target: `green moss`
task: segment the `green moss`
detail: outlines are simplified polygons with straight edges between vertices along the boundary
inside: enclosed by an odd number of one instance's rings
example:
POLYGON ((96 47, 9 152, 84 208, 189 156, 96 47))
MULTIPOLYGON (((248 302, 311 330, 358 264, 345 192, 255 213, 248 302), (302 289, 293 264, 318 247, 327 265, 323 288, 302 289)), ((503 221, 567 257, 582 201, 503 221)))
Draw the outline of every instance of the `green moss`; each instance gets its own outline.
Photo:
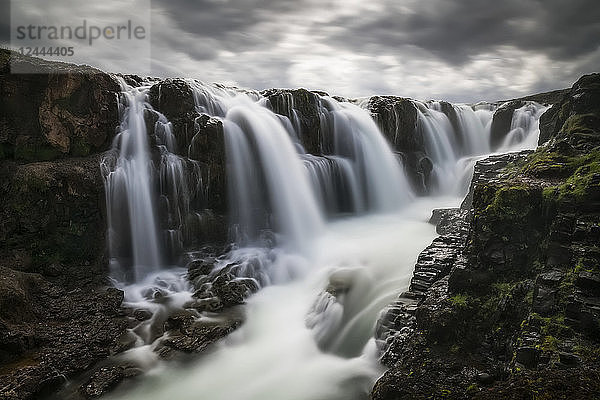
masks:
POLYGON ((580 342, 574 346, 574 350, 577 355, 581 356, 584 360, 596 361, 600 359, 600 347, 598 344, 589 342, 584 340, 580 340, 580 342))
POLYGON ((595 132, 588 126, 590 119, 596 119, 595 114, 574 114, 567 119, 563 125, 559 133, 570 134, 579 133, 592 134, 595 132))
POLYGON ((569 177, 565 183, 559 187, 559 200, 568 197, 577 200, 584 199, 588 193, 595 175, 600 174, 600 161, 593 161, 578 168, 573 175, 569 177))
POLYGON ((573 329, 565 324, 565 319, 564 314, 560 313, 551 317, 543 317, 536 313, 531 313, 523 326, 524 330, 535 331, 541 333, 545 337, 562 338, 571 336, 573 333, 573 329))
POLYGON ((577 201, 585 199, 593 182, 594 176, 600 173, 600 151, 596 150, 581 156, 575 156, 569 157, 539 149, 537 152, 532 154, 519 172, 520 173, 536 177, 549 177, 565 179, 564 183, 543 188, 543 196, 545 200, 558 200, 571 199, 577 201))
POLYGON ((452 304, 453 306, 458 307, 465 308, 467 305, 468 300, 468 296, 463 294, 457 294, 449 298, 449 300, 452 304))
POLYGON ((512 186, 508 187, 503 187, 497 190, 495 193, 493 201, 486 207, 486 212, 489 212, 502 215, 505 217, 514 218, 521 218, 529 213, 531 206, 530 195, 531 197, 530 189, 525 186, 512 186))
POLYGON ((545 336, 543 340, 541 345, 541 349, 545 351, 556 351, 558 350, 558 346, 559 340, 553 336, 547 335, 549 336, 545 336))
POLYGON ((573 168, 568 157, 555 152, 549 152, 544 149, 541 149, 531 154, 527 159, 524 165, 519 169, 518 174, 523 174, 536 177, 555 177, 557 178, 569 176, 573 172, 573 168))

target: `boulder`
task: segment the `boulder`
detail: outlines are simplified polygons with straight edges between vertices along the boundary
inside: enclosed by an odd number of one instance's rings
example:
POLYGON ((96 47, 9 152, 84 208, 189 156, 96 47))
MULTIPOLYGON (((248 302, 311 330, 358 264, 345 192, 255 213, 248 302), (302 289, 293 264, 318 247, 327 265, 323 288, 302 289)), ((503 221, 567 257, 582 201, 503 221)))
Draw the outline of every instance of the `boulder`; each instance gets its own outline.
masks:
POLYGON ((119 122, 117 99, 120 88, 117 82, 112 76, 91 67, 45 61, 37 58, 27 57, 6 49, 0 49, 0 107, 3 111, 0 117, 0 159, 12 159, 29 162, 51 160, 60 158, 86 156, 109 149, 119 122), (11 74, 11 62, 20 70, 30 70, 28 74, 11 74))

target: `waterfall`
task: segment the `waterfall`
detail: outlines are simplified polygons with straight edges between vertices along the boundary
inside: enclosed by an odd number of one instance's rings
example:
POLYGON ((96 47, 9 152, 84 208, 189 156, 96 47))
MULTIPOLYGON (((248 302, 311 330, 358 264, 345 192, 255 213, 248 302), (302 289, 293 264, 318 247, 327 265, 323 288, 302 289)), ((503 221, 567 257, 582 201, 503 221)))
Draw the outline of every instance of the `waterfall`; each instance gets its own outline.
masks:
POLYGON ((423 103, 414 103, 417 108, 418 128, 424 140, 425 146, 428 156, 432 159, 433 163, 432 179, 435 190, 442 193, 450 191, 454 186, 455 178, 454 171, 454 167, 458 158, 458 148, 452 141, 454 134, 452 126, 448 118, 444 113, 433 108, 427 108, 423 103))
MULTIPOLYGON (((163 324, 171 314, 184 307, 198 327, 213 326, 238 310, 229 309, 221 314, 194 308, 193 290, 182 268, 165 268, 174 254, 184 252, 186 237, 192 235, 185 222, 198 214, 194 199, 204 196, 202 165, 179 155, 192 153, 180 148, 168 120, 147 103, 148 86, 132 88, 123 84, 122 124, 112 152, 116 155, 103 163, 106 180, 111 260, 138 282, 126 288, 127 307, 149 309, 153 316, 133 329, 144 345, 121 356, 134 363, 149 359, 157 371, 129 393, 116 394, 126 399, 195 399, 200 392, 214 399, 366 399, 375 379, 381 375, 373 334, 379 312, 408 287, 418 253, 436 237, 435 228, 426 222, 433 208, 457 206, 468 184, 475 161, 490 152, 489 139, 494 105, 442 105, 415 101, 418 134, 422 136, 426 155, 432 160, 434 193, 445 196, 417 197, 411 191, 403 167, 366 109, 319 94, 316 106, 321 136, 331 141, 322 154, 308 154, 302 144, 312 132, 301 132, 301 114, 291 96, 286 96, 279 114, 273 112, 268 99, 256 92, 188 80, 200 118, 213 117, 222 121, 225 150, 231 238, 237 243, 226 253, 213 260, 211 273, 251 278, 263 289, 246 299, 244 324, 197 363, 165 368, 153 350, 160 343, 163 324), (150 137, 145 121, 155 121, 150 137)), ((530 104, 514 112, 512 128, 502 148, 510 151, 531 145, 536 139, 542 107, 530 104)), ((212 275, 200 278, 203 286, 213 285, 212 275)))
POLYGON ((325 107, 321 113, 328 122, 324 125, 329 127, 333 138, 335 155, 346 158, 350 161, 354 171, 354 180, 360 183, 361 190, 365 195, 365 203, 368 210, 381 212, 397 210, 411 199, 413 195, 401 165, 370 115, 363 109, 358 106, 348 102, 339 102, 326 96, 323 100, 325 107))
POLYGON ((274 113, 268 101, 255 92, 206 85, 196 81, 187 81, 193 89, 197 112, 220 118, 223 122, 227 157, 231 224, 234 239, 243 244, 258 243, 266 232, 274 231, 279 239, 291 244, 302 244, 322 228, 324 217, 342 214, 360 214, 368 211, 385 212, 396 210, 413 197, 401 165, 367 111, 350 103, 341 103, 329 97, 319 97, 318 111, 324 133, 335 140, 333 154, 319 155, 307 154, 302 145, 299 118, 291 96, 284 97, 283 109, 287 116, 274 113))
POLYGON ((118 155, 116 160, 104 159, 103 168, 105 179, 108 226, 108 235, 111 269, 114 276, 126 281, 135 281, 154 271, 158 270, 162 263, 161 245, 159 240, 153 191, 154 177, 144 113, 146 106, 146 88, 132 88, 121 79, 123 101, 120 112, 122 121, 113 146, 118 155))
POLYGON ((534 102, 527 102, 525 105, 515 110, 512 117, 510 130, 506 136, 500 148, 500 152, 507 152, 528 149, 536 149, 539 136, 539 117, 549 108, 534 102))
MULTIPOLYGON (((464 195, 469 186, 473 168, 476 161, 490 154, 490 141, 492 118, 496 105, 481 103, 473 105, 452 105, 456 119, 453 126, 449 116, 443 112, 439 102, 420 103, 416 101, 412 103, 417 107, 418 127, 419 132, 423 137, 427 153, 433 162, 432 181, 432 193, 441 194, 464 195)), ((527 102, 524 106, 514 111, 511 124, 511 130, 507 134, 498 152, 502 153, 536 148, 539 134, 539 118, 547 108, 535 102, 527 102)))
POLYGON ((184 241, 195 234, 185 223, 190 217, 196 215, 191 206, 192 199, 202 195, 202 182, 200 166, 197 162, 176 155, 177 143, 171 124, 164 115, 152 109, 147 98, 152 82, 143 83, 140 87, 131 87, 119 77, 122 89, 120 109, 121 123, 110 153, 102 162, 101 166, 105 182, 107 211, 109 253, 112 277, 121 282, 139 282, 166 266, 176 262, 184 246, 184 241), (153 125, 147 126, 148 121, 154 121, 153 125))
MULTIPOLYGON (((232 198, 243 200, 243 205, 236 201, 240 214, 248 218, 250 212, 262 206, 250 200, 261 198, 256 191, 264 188, 259 187, 260 180, 254 178, 247 173, 247 169, 254 169, 263 175, 268 202, 271 208, 273 220, 268 222, 270 226, 283 235, 286 241, 301 246, 321 228, 323 222, 317 202, 302 162, 286 130, 276 117, 268 110, 248 101, 241 101, 239 105, 233 107, 227 112, 224 126, 227 143, 228 155, 234 156, 230 159, 232 198), (254 158, 259 164, 244 164, 254 158)), ((243 218, 240 223, 241 231, 250 232, 258 230, 259 226, 252 224, 246 225, 243 218)))

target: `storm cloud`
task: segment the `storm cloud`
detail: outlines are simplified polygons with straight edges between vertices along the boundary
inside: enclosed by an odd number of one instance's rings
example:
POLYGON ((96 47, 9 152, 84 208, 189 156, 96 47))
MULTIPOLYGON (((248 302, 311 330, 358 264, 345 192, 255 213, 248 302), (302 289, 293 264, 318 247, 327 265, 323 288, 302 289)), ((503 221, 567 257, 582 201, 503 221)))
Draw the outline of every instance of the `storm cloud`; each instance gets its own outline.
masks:
MULTIPOLYGON (((596 0, 507 0, 499 2, 484 2, 476 0, 303 0, 288 1, 268 0, 231 1, 227 0, 153 0, 152 5, 152 74, 160 76, 183 76, 259 89, 270 87, 306 87, 351 97, 375 94, 393 94, 424 99, 441 98, 456 101, 495 100, 570 86, 581 74, 597 70, 600 65, 600 6, 596 0)), ((102 68, 134 68, 126 55, 111 54, 97 64, 102 68)), ((65 1, 50 2, 40 1, 40 10, 57 7, 65 1)), ((69 7, 78 7, 74 1, 69 7)))

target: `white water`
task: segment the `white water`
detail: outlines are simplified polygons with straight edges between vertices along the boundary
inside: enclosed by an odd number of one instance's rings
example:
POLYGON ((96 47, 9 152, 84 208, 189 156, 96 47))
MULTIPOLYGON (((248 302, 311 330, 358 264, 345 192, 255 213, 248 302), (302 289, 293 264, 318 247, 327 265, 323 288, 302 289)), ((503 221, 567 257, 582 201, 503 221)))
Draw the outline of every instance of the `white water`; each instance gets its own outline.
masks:
POLYGON ((102 166, 105 177, 107 203, 108 233, 111 258, 110 262, 113 274, 123 279, 136 281, 157 270, 162 263, 160 253, 160 245, 155 217, 155 206, 153 202, 152 187, 153 180, 152 167, 144 117, 145 99, 145 90, 131 88, 121 79, 125 104, 121 104, 122 123, 118 134, 115 139, 119 152, 117 160, 105 160, 102 166), (130 255, 118 248, 124 243, 132 243, 126 248, 131 250, 130 255), (132 265, 127 269, 123 268, 125 263, 132 265))
MULTIPOLYGON (((254 278, 263 288, 244 305, 245 324, 194 363, 179 367, 159 360, 152 350, 160 343, 159 328, 171 311, 182 308, 192 297, 183 269, 157 270, 160 264, 141 271, 135 261, 137 283, 125 286, 127 306, 149 309, 154 316, 132 330, 140 345, 119 357, 133 361, 150 371, 133 390, 115 394, 114 399, 238 399, 255 400, 365 399, 376 378, 382 373, 373 337, 374 327, 381 310, 407 288, 418 253, 436 237, 434 227, 425 222, 433 208, 457 206, 467 186, 475 160, 489 151, 491 109, 456 106, 460 131, 455 133, 449 120, 442 112, 419 103, 419 122, 434 168, 438 193, 450 196, 414 199, 401 166, 367 112, 349 103, 322 98, 321 117, 334 139, 335 154, 322 157, 305 154, 298 140, 297 121, 273 114, 259 94, 203 85, 192 81, 197 109, 221 119, 224 123, 229 176, 232 224, 238 242, 245 245, 217 263, 217 270, 232 262, 242 262, 237 274, 254 278), (274 231, 276 248, 261 247, 264 238, 274 231), (461 147, 454 142, 457 134, 463 138, 461 147), (325 291, 330 286, 338 296, 325 291), (259 263, 244 262, 256 258, 259 263), (339 220, 339 212, 347 216, 339 220)), ((160 192, 169 192, 170 215, 186 214, 189 203, 180 193, 193 190, 187 180, 181 180, 182 159, 170 153, 177 145, 170 135, 167 121, 161 122, 165 129, 160 171, 160 192), (178 198, 182 205, 170 205, 178 198)), ((515 113, 514 136, 505 148, 512 150, 534 143, 536 113, 515 113)), ((146 152, 135 173, 147 172, 148 182, 153 182, 145 133, 140 130, 135 142, 146 152)), ((141 127, 144 99, 142 92, 133 104, 141 127)), ((135 206, 152 208, 152 188, 147 184, 145 202, 135 206)), ((212 322, 220 316, 206 312, 195 314, 199 321, 212 322)), ((109 197, 111 201, 125 201, 125 197, 109 197)), ((127 159, 122 152, 117 165, 127 159)), ((149 245, 135 241, 133 245, 149 245)))

